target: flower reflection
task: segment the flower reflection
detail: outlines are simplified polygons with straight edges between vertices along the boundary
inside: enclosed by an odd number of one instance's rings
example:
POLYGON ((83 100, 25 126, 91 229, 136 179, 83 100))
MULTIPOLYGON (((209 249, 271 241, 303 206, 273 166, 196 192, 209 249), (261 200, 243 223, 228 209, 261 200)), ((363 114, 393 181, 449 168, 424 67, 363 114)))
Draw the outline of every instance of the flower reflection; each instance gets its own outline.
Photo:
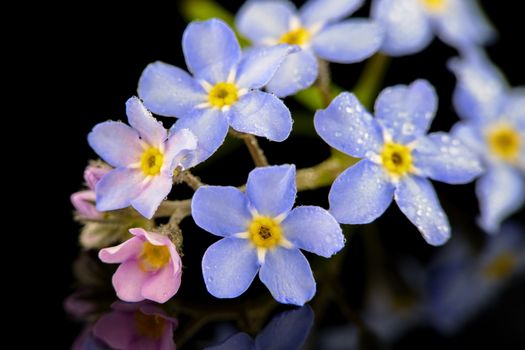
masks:
POLYGON ((429 318, 435 328, 447 335, 458 331, 481 310, 490 304, 499 293, 503 291, 512 279, 525 271, 525 233, 523 227, 514 223, 510 223, 503 226, 499 234, 487 237, 486 243, 479 255, 475 254, 465 242, 460 240, 453 241, 437 258, 431 268, 428 284, 429 290, 429 302, 428 306, 429 318))
POLYGON ((164 311, 154 304, 149 302, 133 303, 115 302, 112 306, 113 311, 101 317, 93 327, 93 335, 97 338, 103 341, 115 349, 128 350, 136 349, 153 350, 160 349, 164 350, 175 349, 175 345, 173 339, 173 332, 177 325, 177 321, 167 315, 164 311))
POLYGON ((248 334, 239 332, 235 334, 220 344, 206 348, 208 350, 228 350, 233 349, 237 350, 252 349, 262 349, 287 350, 300 349, 305 342, 313 325, 314 318, 314 314, 311 308, 307 305, 300 308, 290 311, 283 312, 275 316, 270 322, 259 334, 254 341, 248 334))

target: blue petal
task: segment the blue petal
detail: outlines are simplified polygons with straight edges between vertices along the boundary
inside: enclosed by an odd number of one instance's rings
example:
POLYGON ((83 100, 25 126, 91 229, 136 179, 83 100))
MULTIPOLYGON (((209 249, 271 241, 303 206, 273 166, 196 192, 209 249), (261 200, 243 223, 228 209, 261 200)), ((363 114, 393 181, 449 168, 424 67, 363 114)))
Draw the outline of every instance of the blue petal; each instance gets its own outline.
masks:
POLYGON ((479 156, 487 153, 487 146, 484 141, 484 137, 482 133, 480 128, 476 124, 469 122, 459 122, 455 124, 451 130, 451 135, 458 139, 466 146, 472 151, 478 154, 479 156))
POLYGON ((392 201, 394 191, 394 187, 390 182, 382 167, 367 160, 362 160, 346 170, 337 177, 333 184, 329 194, 330 212, 336 218, 338 222, 348 224, 363 224, 370 223, 383 214, 392 201))
POLYGON ((419 136, 426 134, 435 115, 438 105, 438 98, 435 90, 432 85, 425 80, 417 80, 409 85, 399 85, 387 88, 382 91, 376 101, 375 106, 375 114, 380 122, 389 131, 395 142, 407 143, 412 141, 419 136))
POLYGON ((520 209, 525 202, 525 177, 516 170, 508 166, 501 165, 492 167, 487 173, 480 178, 476 184, 476 192, 480 207, 480 217, 478 222, 483 229, 490 233, 498 232, 501 222, 509 216, 520 209))
POLYGON ((302 306, 314 297, 316 290, 316 285, 309 263, 301 252, 297 249, 287 249, 280 247, 273 250, 268 250, 265 257, 265 262, 261 267, 259 275, 260 279, 270 291, 275 300, 281 303, 288 304, 292 304, 302 306))
POLYGON ((283 312, 275 316, 267 326, 262 331, 257 337, 255 341, 256 349, 288 350, 293 349, 301 349, 307 338, 313 325, 314 317, 314 313, 308 304, 298 309, 283 312))
POLYGON ((429 135, 418 140, 416 147, 413 153, 415 167, 421 172, 421 176, 426 177, 430 177, 431 179, 451 184, 462 184, 470 182, 482 173, 483 169, 477 155, 471 151, 457 139, 450 136, 443 132, 438 132, 429 135))
POLYGON ((245 194, 234 187, 212 186, 201 186, 195 193, 192 200, 192 215, 194 220, 198 226, 211 233, 220 236, 226 236, 247 231, 251 218, 251 214, 248 208, 248 203, 245 194))
POLYGON ((295 14, 296 10, 294 5, 288 1, 247 1, 240 9, 236 17, 236 27, 241 34, 249 39, 256 44, 260 44, 269 39, 278 39, 284 34, 290 30, 290 23, 295 14))
POLYGON ((250 204, 257 210, 259 214, 272 217, 287 213, 291 210, 295 201, 296 191, 296 171, 294 165, 283 165, 279 166, 272 166, 261 168, 257 168, 251 171, 249 175, 246 187, 246 191, 250 204))
POLYGON ((173 184, 173 180, 171 176, 164 176, 160 175, 153 178, 147 186, 142 190, 140 194, 131 201, 131 205, 142 215, 147 218, 151 219, 162 201, 167 197, 171 190, 173 184))
POLYGON ((290 111, 282 101, 273 95, 262 91, 252 91, 243 96, 236 104, 232 106, 230 117, 230 123, 233 128, 238 131, 268 138, 270 140, 280 142, 285 140, 289 135, 292 129, 292 121, 290 111))
POLYGON ((317 206, 302 206, 293 209, 282 223, 282 226, 285 237, 297 247, 324 257, 328 258, 335 254, 343 248, 345 241, 341 227, 329 212, 317 206))
POLYGON ((447 217, 440 204, 434 189, 429 180, 420 177, 410 176, 406 176, 400 180, 395 193, 395 199, 400 209, 407 217, 419 230, 428 244, 436 246, 444 244, 450 237, 450 226, 447 217))
POLYGON ((365 109, 354 95, 347 92, 343 92, 335 98, 325 110, 318 110, 315 115, 314 122, 316 131, 326 143, 342 152, 346 153, 352 156, 361 158, 371 151, 376 153, 380 151, 383 145, 383 139, 381 130, 378 124, 365 109))
POLYGON ((253 339, 245 333, 236 333, 230 337, 220 344, 209 347, 204 348, 204 350, 234 350, 232 349, 239 350, 256 350, 253 339))
POLYGON ((203 257, 202 264, 203 277, 209 293, 218 298, 234 298, 245 292, 251 284, 259 269, 259 265, 256 251, 248 240, 230 237, 222 239, 210 246, 206 251, 203 257))
POLYGON ((173 117, 184 117, 191 115, 196 105, 206 102, 207 95, 201 85, 196 82, 188 73, 177 67, 161 62, 155 62, 148 65, 143 72, 139 80, 138 91, 139 97, 144 101, 144 105, 155 114, 173 117))
POLYGON ((513 89, 506 95, 502 104, 502 115, 505 117, 502 117, 506 119, 520 131, 525 134, 525 87, 519 87, 513 89))
POLYGON ((329 26, 320 31, 314 38, 312 42, 312 46, 317 55, 326 60, 333 62, 349 64, 359 62, 369 57, 373 54, 378 51, 383 41, 384 34, 382 29, 378 24, 366 19, 354 19, 329 26))
POLYGON ((130 127, 120 122, 108 121, 96 125, 88 136, 88 143, 99 156, 106 162, 115 167, 126 167, 131 164, 135 163, 139 161, 143 150, 141 146, 138 133, 130 127))
POLYGON ((275 46, 253 48, 246 53, 239 64, 237 72, 237 78, 236 85, 241 88, 255 89, 259 89, 266 85, 273 77, 282 63, 290 53, 297 51, 299 47, 287 45, 277 45, 275 46))
POLYGON ((449 61, 449 69, 453 71, 457 78, 457 82, 453 97, 454 107, 461 118, 479 121, 498 117, 500 112, 500 103, 508 89, 508 85, 501 71, 494 66, 482 53, 475 51, 470 51, 464 59, 456 58, 449 61))
POLYGON ((182 42, 183 50, 188 68, 194 75, 198 79, 202 79, 212 84, 226 81, 229 74, 241 58, 241 49, 234 33, 229 26, 219 19, 213 19, 199 22, 195 21, 190 23, 184 32, 182 42))
POLYGON ((102 177, 100 181, 96 185, 96 204, 97 210, 102 211, 115 210, 124 208, 129 206, 132 199, 139 195, 142 189, 142 183, 144 179, 144 175, 140 170, 136 169, 119 168, 111 171, 102 177))
POLYGON ((228 131, 229 126, 226 118, 220 110, 214 109, 201 109, 195 111, 195 114, 186 118, 180 119, 174 124, 170 130, 170 136, 183 129, 189 129, 197 138, 198 142, 196 150, 188 155, 188 159, 184 164, 186 168, 193 166, 209 158, 223 143, 228 131))
POLYGON ((304 4, 300 10, 301 23, 307 27, 311 27, 318 24, 323 24, 336 21, 346 17, 350 15, 363 5, 364 0, 309 0, 304 4))
POLYGON ((371 14, 373 19, 377 20, 384 28, 385 36, 382 51, 391 56, 401 56, 416 53, 424 49, 432 40, 434 36, 432 30, 429 18, 422 10, 418 1, 410 0, 373 0, 371 14))
POLYGON ((139 99, 135 97, 131 97, 126 103, 126 113, 128 117, 129 124, 136 130, 138 131, 142 139, 151 145, 158 146, 166 140, 167 136, 167 132, 161 122, 157 121, 145 107, 139 99))
POLYGON ((164 164, 161 170, 163 173, 171 177, 174 171, 178 166, 182 166, 183 170, 187 168, 188 158, 191 157, 191 153, 196 149, 198 141, 193 133, 187 129, 182 129, 177 132, 172 132, 165 144, 164 160, 164 164))
POLYGON ((436 22, 438 35, 442 40, 453 46, 463 49, 468 49, 472 47, 479 46, 487 43, 497 35, 495 30, 483 13, 477 2, 473 0, 465 0, 463 1, 451 1, 446 5, 447 7, 445 11, 436 17, 435 24, 436 22))
POLYGON ((311 49, 304 49, 298 52, 293 53, 286 57, 286 58, 266 87, 267 90, 282 98, 296 93, 301 90, 306 89, 314 83, 318 74, 318 68, 317 59, 311 49))

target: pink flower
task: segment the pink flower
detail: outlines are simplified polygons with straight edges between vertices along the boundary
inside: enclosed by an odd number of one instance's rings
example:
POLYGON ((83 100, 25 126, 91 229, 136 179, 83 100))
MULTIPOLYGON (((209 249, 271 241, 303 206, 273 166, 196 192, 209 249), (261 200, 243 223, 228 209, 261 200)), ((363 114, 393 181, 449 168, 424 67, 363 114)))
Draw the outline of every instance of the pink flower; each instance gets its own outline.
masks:
POLYGON ((136 304, 129 304, 121 302, 117 302, 112 305, 113 311, 101 317, 93 327, 93 333, 95 337, 103 341, 115 349, 144 349, 175 350, 175 345, 173 339, 173 331, 177 326, 177 322, 175 319, 168 317, 164 311, 152 303, 144 302, 136 304))
POLYGON ((79 191, 72 194, 70 198, 71 202, 80 216, 89 219, 101 219, 103 215, 95 208, 96 195, 94 191, 97 182, 112 169, 108 166, 104 165, 88 165, 84 172, 84 179, 88 187, 88 190, 79 191))
POLYGON ((133 228, 128 231, 135 236, 120 245, 103 249, 99 253, 99 258, 105 263, 121 263, 111 280, 118 296, 122 301, 135 302, 147 299, 161 303, 165 302, 175 295, 181 284, 181 260, 174 245, 168 237, 160 234, 146 231, 141 228, 133 228))

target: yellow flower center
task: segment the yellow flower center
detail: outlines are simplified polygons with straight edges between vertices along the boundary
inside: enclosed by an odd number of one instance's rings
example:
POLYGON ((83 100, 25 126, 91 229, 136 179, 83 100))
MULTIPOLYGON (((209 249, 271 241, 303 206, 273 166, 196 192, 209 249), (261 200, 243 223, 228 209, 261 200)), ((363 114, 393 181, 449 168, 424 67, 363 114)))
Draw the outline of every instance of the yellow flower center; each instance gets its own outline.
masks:
POLYGON ((257 248, 270 248, 274 247, 280 243, 283 238, 282 233, 282 229, 278 221, 273 218, 264 216, 258 216, 254 218, 249 227, 249 238, 252 242, 257 248))
POLYGON ((136 330, 140 336, 152 339, 159 339, 162 337, 166 323, 165 319, 158 315, 147 315, 137 310, 134 317, 136 330))
POLYGON ((404 145, 393 143, 386 143, 381 153, 381 160, 384 168, 392 175, 397 176, 401 176, 405 175, 412 170, 412 156, 410 148, 404 145))
POLYGON ((212 106, 217 108, 221 108, 225 106, 230 106, 235 103, 238 99, 238 88, 232 83, 221 82, 213 86, 208 95, 209 102, 212 106))
POLYGON ((169 262, 170 258, 170 254, 169 250, 167 246, 157 246, 147 241, 143 243, 142 251, 138 257, 140 269, 146 272, 153 272, 158 270, 162 268, 169 262))
POLYGON ((164 157, 162 153, 157 147, 151 147, 144 151, 141 157, 141 168, 143 172, 146 176, 154 176, 159 174, 163 165, 164 157))
POLYGON ((298 28, 293 30, 292 30, 282 35, 279 41, 280 44, 299 45, 299 46, 304 45, 308 43, 311 37, 311 33, 307 30, 303 28, 298 28))
POLYGON ((510 253, 504 253, 500 255, 486 266, 483 273, 486 277, 495 280, 504 278, 509 276, 512 272, 517 264, 517 260, 516 256, 510 253))
POLYGON ((444 11, 447 0, 420 0, 427 9, 428 10, 432 12, 439 12, 444 11))
POLYGON ((493 129, 488 133, 487 138, 488 144, 490 149, 494 154, 507 161, 514 161, 518 157, 521 145, 521 141, 519 133, 510 127, 511 126, 503 125, 493 129))

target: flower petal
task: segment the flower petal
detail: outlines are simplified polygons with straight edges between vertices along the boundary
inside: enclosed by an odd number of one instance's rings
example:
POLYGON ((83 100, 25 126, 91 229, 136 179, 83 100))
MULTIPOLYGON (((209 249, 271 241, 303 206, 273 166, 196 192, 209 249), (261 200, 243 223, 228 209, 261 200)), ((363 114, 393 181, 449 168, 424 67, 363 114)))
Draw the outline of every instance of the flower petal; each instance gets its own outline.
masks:
POLYGON ((222 239, 210 246, 206 251, 203 257, 202 264, 203 275, 206 286, 209 293, 218 298, 234 298, 244 293, 251 284, 259 268, 256 250, 251 245, 248 240, 230 237, 222 239))
POLYGON ((394 140, 401 143, 407 143, 412 141, 419 136, 426 134, 435 115, 438 105, 438 98, 435 89, 430 83, 425 80, 417 80, 408 86, 402 85, 398 85, 384 89, 380 94, 375 104, 375 115, 383 126, 387 128, 394 140))
POLYGON ((378 24, 366 19, 353 19, 325 27, 315 36, 312 42, 313 48, 317 55, 326 60, 333 62, 349 64, 359 62, 369 57, 373 54, 378 51, 383 41, 384 34, 382 29, 378 24))
POLYGON ((142 148, 140 144, 138 133, 130 127, 123 123, 112 121, 107 121, 96 125, 88 136, 88 143, 99 156, 106 162, 115 167, 125 167, 138 161, 142 152, 142 148))
POLYGON ((120 209, 128 207, 133 199, 138 195, 139 195, 143 188, 144 175, 141 170, 137 169, 118 168, 111 171, 103 177, 96 185, 96 207, 98 211, 106 211, 120 209))
POLYGON ((343 248, 345 241, 341 227, 330 213, 324 209, 316 206, 303 206, 293 209, 282 223, 282 226, 285 237, 297 247, 324 257, 328 258, 335 254, 343 248))
POLYGON ((483 13, 476 0, 467 0, 465 1, 449 1, 447 5, 448 8, 440 15, 436 17, 435 23, 437 27, 438 36, 444 41, 453 46, 464 49, 486 44, 497 35, 494 28, 483 13))
POLYGON ((380 127, 352 93, 344 92, 335 98, 325 110, 318 110, 315 115, 314 120, 315 128, 317 132, 326 143, 340 151, 355 157, 365 157, 369 151, 379 152, 383 145, 383 139, 380 127))
POLYGON ((147 218, 151 219, 162 201, 167 197, 171 190, 173 183, 172 177, 159 174, 161 175, 154 176, 138 195, 131 201, 131 205, 142 215, 147 218))
POLYGON ((287 213, 291 210, 295 201, 296 193, 296 170, 294 165, 282 165, 280 166, 270 166, 261 168, 257 168, 251 171, 248 177, 246 188, 246 194, 250 203, 259 214, 272 217, 287 213))
POLYGON ((196 111, 194 115, 186 118, 180 119, 174 124, 170 130, 171 135, 183 129, 189 129, 196 137, 198 141, 196 150, 186 154, 186 158, 183 165, 188 168, 202 162, 211 156, 223 143, 227 134, 229 126, 226 118, 220 110, 207 108, 196 111))
POLYGON ((275 300, 281 303, 302 306, 314 297, 316 290, 316 285, 309 263, 301 252, 297 249, 286 249, 278 246, 278 248, 267 251, 264 264, 261 267, 259 276, 262 281, 270 291, 275 300))
POLYGON ((451 184, 462 184, 470 182, 476 177, 480 175, 483 169, 477 155, 464 146, 458 139, 451 137, 447 134, 442 132, 437 132, 422 138, 417 141, 417 145, 413 153, 415 167, 421 172, 421 176, 426 177, 430 177, 431 179, 451 184))
POLYGON ((525 88, 524 86, 511 89, 510 93, 506 95, 502 107, 504 118, 509 120, 513 124, 515 125, 517 129, 524 133, 525 133, 525 88))
POLYGON ((484 154, 488 150, 485 141, 484 143, 484 138, 478 127, 474 123, 468 122, 457 122, 453 127, 450 132, 454 137, 458 139, 466 146, 472 151, 480 155, 484 154))
POLYGON ((304 26, 311 27, 317 24, 323 24, 336 21, 350 15, 363 5, 364 0, 310 0, 305 3, 300 10, 300 17, 304 26))
POLYGON ((151 276, 146 272, 145 272, 140 268, 137 260, 129 260, 122 263, 118 268, 113 276, 112 281, 114 288, 119 299, 129 302, 134 302, 141 301, 145 299, 142 294, 142 288, 145 282, 151 276))
POLYGON ((256 44, 260 44, 269 39, 278 39, 285 33, 289 31, 291 21, 295 14, 296 10, 294 5, 288 1, 247 1, 240 9, 236 17, 236 27, 241 34, 249 39, 256 44))
POLYGON ((137 130, 141 138, 149 144, 157 147, 165 141, 167 137, 167 130, 163 127, 162 123, 156 120, 137 97, 131 97, 126 103, 126 112, 129 124, 136 130, 137 130))
POLYGON ((188 73, 177 67, 158 61, 148 65, 143 72, 140 78, 138 88, 138 93, 147 108, 158 115, 183 118, 192 114, 195 106, 206 101, 207 96, 202 86, 195 81, 188 73))
POLYGON ((194 151, 197 147, 198 141, 195 135, 188 129, 181 129, 171 134, 166 142, 166 147, 164 155, 164 164, 163 168, 166 167, 164 170, 165 174, 172 176, 176 167, 181 166, 185 169, 188 164, 188 160, 191 156, 191 151, 194 151))
POLYGON ((394 191, 394 187, 390 182, 382 167, 367 160, 362 160, 346 170, 337 177, 333 184, 329 194, 330 212, 340 223, 351 224, 363 224, 370 223, 383 214, 392 201, 394 191))
POLYGON ((190 23, 184 32, 182 40, 183 51, 188 68, 197 79, 202 79, 212 84, 226 81, 229 74, 241 58, 241 49, 234 33, 229 26, 219 19, 211 19, 204 21, 195 21, 190 23))
POLYGON ((305 305, 301 308, 283 312, 273 317, 269 324, 260 332, 255 341, 256 345, 256 349, 268 349, 279 350, 300 349, 303 345, 308 337, 313 325, 314 317, 314 313, 309 305, 305 305))
POLYGON ((130 259, 132 259, 136 256, 141 252, 143 246, 144 240, 139 237, 133 237, 119 245, 102 249, 98 253, 100 260, 106 263, 121 263, 130 259))
POLYGON ((525 178, 516 170, 507 166, 494 166, 484 175, 480 178, 476 184, 476 192, 480 207, 480 217, 478 221, 480 226, 486 231, 490 233, 494 233, 498 232, 502 221, 522 207, 525 202, 525 178))
POLYGON ((282 63, 289 54, 297 51, 300 49, 296 46, 284 45, 275 45, 277 46, 263 47, 258 47, 250 49, 244 54, 242 59, 239 64, 237 72, 237 80, 236 85, 241 88, 255 89, 259 89, 266 85, 272 78, 282 63))
POLYGON ((456 75, 457 81, 453 96, 454 107, 461 118, 476 121, 480 121, 499 117, 500 109, 500 102, 504 97, 508 90, 508 85, 501 71, 488 61, 487 57, 476 51, 469 51, 463 59, 457 58, 453 59, 448 62, 449 69, 456 75))
POLYGON ((101 340, 106 344, 116 349, 128 349, 131 343, 132 343, 136 336, 133 313, 122 312, 118 311, 112 311, 100 317, 93 327, 93 333, 95 337, 101 340))
POLYGON ((273 95, 260 91, 252 91, 241 98, 231 109, 230 124, 235 130, 268 138, 270 140, 280 142, 285 140, 289 135, 292 129, 292 121, 290 111, 282 101, 273 95))
POLYGON ((418 1, 410 0, 374 0, 372 3, 371 15, 384 29, 385 37, 382 48, 383 53, 393 56, 401 56, 416 53, 422 50, 431 42, 434 37, 429 17, 422 10, 418 1))
POLYGON ((220 236, 227 236, 238 233, 247 231, 247 229, 252 217, 248 207, 246 195, 236 188, 232 187, 218 186, 201 186, 195 193, 193 197, 191 206, 193 218, 198 226, 211 233, 220 236))
POLYGON ((318 68, 317 59, 311 49, 304 49, 298 52, 290 54, 283 62, 275 74, 266 87, 267 90, 281 98, 294 94, 301 90, 306 89, 314 83, 318 74, 318 68))
MULTIPOLYGON (((181 276, 182 272, 179 268, 176 272, 173 264, 170 263, 150 277, 144 284, 141 291, 143 298, 154 301, 158 303, 164 303, 174 296, 177 292, 181 283, 181 276)), ((178 266, 180 267, 180 257, 177 255, 179 262, 178 266)))
POLYGON ((429 180, 420 177, 410 176, 406 176, 400 181, 395 193, 395 199, 400 209, 407 217, 419 230, 428 244, 436 246, 444 244, 450 237, 450 226, 447 217, 440 204, 434 189, 429 180))

